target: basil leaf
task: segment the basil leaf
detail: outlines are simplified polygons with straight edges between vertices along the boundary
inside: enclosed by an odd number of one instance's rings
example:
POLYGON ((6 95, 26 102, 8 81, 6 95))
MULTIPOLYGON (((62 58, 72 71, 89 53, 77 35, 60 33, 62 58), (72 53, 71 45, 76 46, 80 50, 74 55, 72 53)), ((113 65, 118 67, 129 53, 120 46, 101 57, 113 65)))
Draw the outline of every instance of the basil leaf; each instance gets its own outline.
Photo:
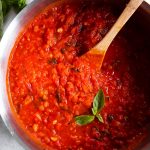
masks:
POLYGON ((96 116, 101 123, 104 123, 104 121, 101 115, 99 114, 96 115, 96 116))
POLYGON ((17 0, 5 0, 5 1, 9 7, 10 6, 11 6, 15 3, 16 3, 17 0))
POLYGON ((9 5, 8 4, 7 0, 1 0, 2 5, 2 9, 3 19, 4 20, 7 14, 10 9, 11 6, 9 5))
POLYGON ((19 11, 25 7, 26 5, 26 0, 5 0, 8 6, 11 7, 15 7, 16 10, 19 11))
POLYGON ((23 9, 26 5, 26 0, 18 0, 18 5, 19 9, 23 9))
POLYGON ((95 116, 87 115, 83 115, 75 117, 75 120, 78 125, 85 125, 91 123, 95 118, 95 116))
POLYGON ((7 4, 7 5, 11 6, 16 5, 18 5, 19 8, 23 8, 26 4, 26 0, 5 0, 7 4))
POLYGON ((23 9, 26 5, 26 0, 16 0, 18 1, 14 2, 14 6, 15 8, 18 12, 23 9))
POLYGON ((99 90, 99 91, 96 95, 93 102, 93 108, 92 109, 93 115, 95 115, 100 112, 103 107, 104 107, 105 99, 104 92, 101 90, 99 90))
POLYGON ((104 123, 104 121, 102 117, 99 113, 102 109, 104 107, 105 99, 104 93, 103 90, 99 90, 95 97, 94 98, 93 103, 93 107, 92 109, 93 115, 83 115, 75 117, 75 120, 78 125, 85 125, 91 123, 95 118, 96 116, 97 118, 99 121, 99 122, 104 123))

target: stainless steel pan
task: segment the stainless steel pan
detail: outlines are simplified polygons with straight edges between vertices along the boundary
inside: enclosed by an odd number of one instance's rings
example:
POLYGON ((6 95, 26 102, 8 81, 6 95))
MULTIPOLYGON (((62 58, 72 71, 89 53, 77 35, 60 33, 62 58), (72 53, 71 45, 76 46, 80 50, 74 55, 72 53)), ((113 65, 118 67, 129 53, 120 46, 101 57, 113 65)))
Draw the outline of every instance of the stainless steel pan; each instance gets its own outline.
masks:
MULTIPOLYGON (((35 1, 30 4, 21 12, 18 15, 12 22, 7 29, 1 41, 0 46, 0 113, 3 120, 5 124, 14 138, 16 138, 19 143, 26 149, 41 149, 36 144, 32 142, 32 141, 18 125, 13 117, 8 99, 8 96, 6 86, 6 80, 7 66, 10 53, 13 47, 17 37, 20 32, 24 27, 26 25, 39 13, 47 6, 53 3, 56 0, 33 0, 35 1)), ((144 2, 140 8, 136 13, 133 18, 141 25, 141 30, 148 30, 146 31, 150 33, 150 6, 144 2), (141 20, 142 17, 142 22, 141 20)), ((148 150, 150 150, 150 138, 147 138, 144 143, 142 143, 139 149, 148 150)))

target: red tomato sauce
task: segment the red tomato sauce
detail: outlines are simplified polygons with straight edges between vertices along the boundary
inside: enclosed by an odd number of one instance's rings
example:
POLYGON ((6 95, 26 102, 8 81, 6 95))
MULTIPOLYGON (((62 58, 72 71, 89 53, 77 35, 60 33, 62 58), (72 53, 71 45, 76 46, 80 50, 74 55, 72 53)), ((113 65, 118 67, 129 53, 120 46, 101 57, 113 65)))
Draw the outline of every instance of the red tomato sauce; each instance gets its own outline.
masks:
POLYGON ((150 121, 150 107, 147 80, 145 79, 150 78, 150 73, 148 70, 149 63, 147 59, 147 49, 142 47, 144 43, 139 32, 125 29, 117 37, 111 45, 107 53, 101 69, 97 70, 90 66, 90 63, 80 59, 80 55, 87 51, 103 38, 116 19, 111 8, 102 4, 98 5, 92 1, 87 3, 62 5, 47 9, 37 16, 25 29, 15 46, 10 60, 8 72, 9 87, 12 101, 15 111, 24 127, 24 130, 30 132, 38 140, 43 144, 43 149, 47 147, 50 148, 68 150, 108 150, 131 149, 137 145, 139 141, 141 141, 145 135, 146 127, 150 121), (105 123, 101 123, 96 119, 91 123, 84 126, 80 126, 75 123, 74 117, 79 115, 90 114, 93 98, 99 89, 103 89, 106 97, 105 105, 101 113, 105 123), (130 35, 129 39, 126 34, 130 35), (135 39, 135 34, 137 34, 135 39))

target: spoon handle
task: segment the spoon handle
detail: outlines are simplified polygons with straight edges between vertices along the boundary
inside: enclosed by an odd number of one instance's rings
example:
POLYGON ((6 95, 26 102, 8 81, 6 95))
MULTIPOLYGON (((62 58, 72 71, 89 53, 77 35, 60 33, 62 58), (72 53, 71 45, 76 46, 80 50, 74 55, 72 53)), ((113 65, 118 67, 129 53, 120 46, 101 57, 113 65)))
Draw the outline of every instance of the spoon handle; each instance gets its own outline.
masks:
POLYGON ((118 33, 125 24, 129 19, 132 15, 137 9, 141 4, 144 1, 142 0, 130 0, 130 2, 129 2, 124 10, 116 22, 110 30, 102 40, 102 41, 99 42, 99 43, 93 48, 98 50, 96 51, 100 51, 98 52, 103 54, 106 53, 107 50, 109 46, 118 33))

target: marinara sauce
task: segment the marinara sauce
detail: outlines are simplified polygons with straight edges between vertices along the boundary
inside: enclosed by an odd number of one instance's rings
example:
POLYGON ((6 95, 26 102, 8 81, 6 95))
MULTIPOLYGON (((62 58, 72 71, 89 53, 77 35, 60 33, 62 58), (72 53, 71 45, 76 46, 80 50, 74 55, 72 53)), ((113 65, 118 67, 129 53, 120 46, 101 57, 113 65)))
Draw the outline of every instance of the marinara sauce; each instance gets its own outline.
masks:
POLYGON ((10 59, 8 70, 8 77, 11 100, 14 110, 23 126, 25 131, 30 133, 34 137, 42 144, 42 149, 49 149, 51 148, 65 150, 110 150, 131 149, 135 148, 140 141, 145 137, 146 127, 150 121, 150 117, 149 88, 147 79, 150 78, 148 55, 147 49, 142 47, 145 43, 140 32, 132 30, 123 30, 112 43, 107 53, 101 69, 97 70, 91 67, 89 63, 83 60, 81 62, 79 57, 101 40, 116 20, 111 7, 103 4, 98 4, 92 1, 77 4, 69 3, 56 6, 47 9, 41 13, 26 27, 16 43, 10 59), (84 126, 80 126, 75 123, 74 117, 79 115, 90 114, 93 98, 99 89, 103 89, 105 96, 105 105, 101 113, 105 123, 101 123, 96 119, 91 123, 84 126))

